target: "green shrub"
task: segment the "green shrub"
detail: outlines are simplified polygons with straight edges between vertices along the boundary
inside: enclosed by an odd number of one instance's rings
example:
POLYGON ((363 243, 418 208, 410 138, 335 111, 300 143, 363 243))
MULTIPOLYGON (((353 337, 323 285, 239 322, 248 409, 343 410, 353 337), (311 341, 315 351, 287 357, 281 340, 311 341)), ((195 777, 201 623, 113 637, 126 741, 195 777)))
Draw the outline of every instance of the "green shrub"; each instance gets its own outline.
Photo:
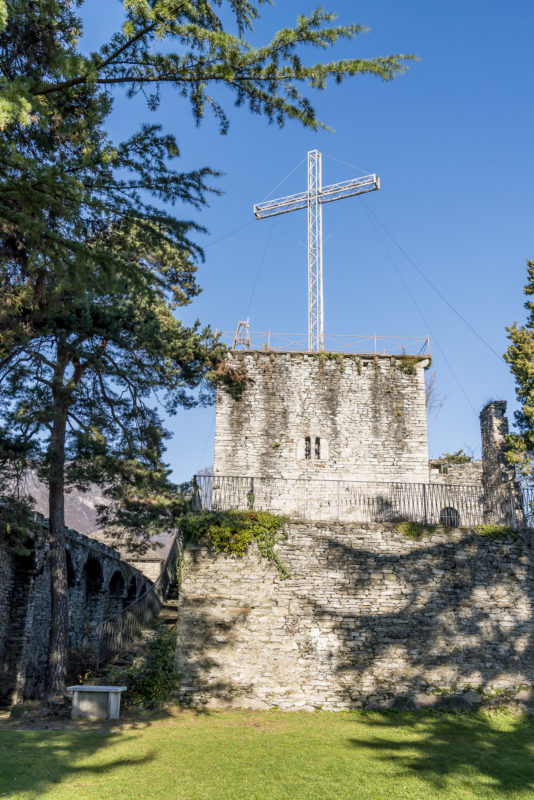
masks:
POLYGON ((463 449, 458 450, 453 453, 443 453, 438 459, 454 465, 459 464, 473 463, 473 456, 465 453, 463 449))
MULTIPOLYGON (((396 527, 396 531, 411 539, 417 541, 421 540, 424 536, 433 534, 440 526, 406 521, 399 523, 396 527)), ((509 536, 516 537, 516 532, 508 526, 496 524, 481 524, 474 527, 474 530, 481 535, 495 537, 505 537, 509 536)), ((442 530, 447 531, 454 530, 449 527, 442 527, 442 530)))
POLYGON ((410 375, 414 374, 418 363, 421 360, 419 356, 403 355, 397 357, 396 365, 400 371, 404 373, 410 375))
POLYGON ((179 684, 179 674, 176 667, 175 658, 176 632, 165 628, 162 623, 158 621, 151 639, 148 641, 146 658, 140 663, 112 674, 113 681, 122 683, 128 687, 123 696, 124 707, 137 707, 147 709, 156 709, 170 701, 179 684))
POLYGON ((281 578, 290 577, 287 569, 280 561, 274 549, 277 542, 286 538, 285 529, 287 519, 266 511, 237 511, 233 510, 220 512, 210 511, 186 514, 181 520, 181 528, 185 542, 207 542, 215 552, 235 555, 241 557, 248 551, 252 543, 256 544, 261 556, 275 564, 281 578))

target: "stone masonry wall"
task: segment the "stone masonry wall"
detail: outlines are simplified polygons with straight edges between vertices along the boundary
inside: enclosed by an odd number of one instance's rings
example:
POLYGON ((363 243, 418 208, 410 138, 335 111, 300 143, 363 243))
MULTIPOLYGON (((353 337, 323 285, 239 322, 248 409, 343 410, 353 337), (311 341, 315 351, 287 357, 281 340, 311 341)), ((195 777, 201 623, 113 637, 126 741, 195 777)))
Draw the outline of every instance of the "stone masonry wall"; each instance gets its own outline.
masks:
POLYGON ((184 702, 221 706, 341 709, 391 701, 394 697, 435 690, 453 691, 457 688, 514 689, 534 683, 534 547, 530 533, 491 538, 469 530, 443 531, 413 542, 386 524, 293 523, 278 555, 290 570, 291 578, 282 582, 275 568, 253 553, 241 558, 210 554, 204 549, 188 550, 184 556, 178 630, 177 663, 182 676, 181 692, 184 702))
POLYGON ((4 537, 0 537, 0 665, 4 660, 6 634, 9 620, 9 616, 7 612, 9 610, 10 598, 13 586, 13 574, 11 561, 11 557, 8 551, 7 543, 4 537))
POLYGON ((498 523, 506 521, 502 512, 507 509, 518 520, 524 520, 524 512, 521 491, 515 473, 515 469, 506 461, 506 438, 509 431, 508 421, 506 415, 506 401, 492 401, 484 406, 480 414, 481 439, 482 443, 483 467, 482 481, 485 492, 489 495, 501 494, 503 500, 500 508, 492 508, 490 504, 486 504, 486 512, 485 516, 488 523, 498 523))
POLYGON ((448 464, 439 460, 430 460, 430 482, 438 484, 449 485, 476 486, 482 488, 483 466, 482 460, 475 461, 463 464, 448 464))
POLYGON ((268 353, 241 351, 229 355, 234 366, 245 370, 251 381, 240 400, 235 400, 222 390, 217 395, 215 441, 215 475, 229 475, 381 482, 427 482, 429 476, 424 378, 425 359, 414 365, 397 357, 361 357, 350 355, 292 353, 268 353), (306 459, 306 438, 310 440, 311 457, 306 459), (320 440, 317 454, 316 439, 320 440))
POLYGON ((480 414, 480 420, 483 462, 483 481, 486 488, 491 489, 505 484, 509 485, 513 482, 515 477, 514 469, 505 459, 506 443, 506 437, 509 431, 508 421, 506 415, 506 401, 493 401, 485 405, 480 414))
MULTIPOLYGON (((17 556, 8 552, 5 541, 0 541, 0 704, 39 696, 43 690, 47 664, 50 629, 50 572, 46 535, 37 538, 28 556, 17 556)), ((148 588, 150 581, 138 570, 121 560, 119 554, 111 548, 72 530, 68 530, 69 624, 69 644, 72 651, 89 650, 95 647, 97 627, 102 620, 120 611, 148 588)))

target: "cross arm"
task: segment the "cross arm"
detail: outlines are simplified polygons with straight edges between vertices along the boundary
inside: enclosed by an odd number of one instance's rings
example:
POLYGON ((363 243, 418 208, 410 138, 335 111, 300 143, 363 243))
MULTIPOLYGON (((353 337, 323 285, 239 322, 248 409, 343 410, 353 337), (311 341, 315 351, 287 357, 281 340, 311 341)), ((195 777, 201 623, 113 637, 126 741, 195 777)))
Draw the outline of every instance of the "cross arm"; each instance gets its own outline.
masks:
POLYGON ((374 173, 357 179, 345 181, 327 186, 322 188, 319 194, 319 202, 324 203, 332 202, 376 190, 380 189, 380 179, 374 173))
POLYGON ((297 210, 307 208, 308 202, 309 192, 303 192, 277 199, 267 201, 254 205, 254 214, 257 220, 297 210))
MULTIPOLYGON (((355 179, 341 182, 324 187, 319 191, 317 196, 320 203, 332 202, 376 190, 380 188, 380 180, 376 175, 372 174, 355 179)), ((307 208, 309 200, 312 196, 308 190, 300 193, 260 203, 254 205, 254 215, 257 220, 307 208)))

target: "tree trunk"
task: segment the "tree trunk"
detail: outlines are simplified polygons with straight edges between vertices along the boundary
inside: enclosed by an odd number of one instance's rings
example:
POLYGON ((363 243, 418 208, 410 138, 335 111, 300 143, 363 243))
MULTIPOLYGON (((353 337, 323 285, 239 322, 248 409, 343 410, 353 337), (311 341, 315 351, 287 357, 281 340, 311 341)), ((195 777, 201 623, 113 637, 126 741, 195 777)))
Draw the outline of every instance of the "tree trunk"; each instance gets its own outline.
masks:
POLYGON ((49 535, 51 590, 51 622, 49 660, 46 687, 48 695, 58 694, 64 690, 67 676, 68 658, 68 593, 66 547, 66 536, 64 514, 64 484, 66 427, 68 410, 67 400, 59 386, 54 391, 54 404, 55 410, 49 452, 49 535))

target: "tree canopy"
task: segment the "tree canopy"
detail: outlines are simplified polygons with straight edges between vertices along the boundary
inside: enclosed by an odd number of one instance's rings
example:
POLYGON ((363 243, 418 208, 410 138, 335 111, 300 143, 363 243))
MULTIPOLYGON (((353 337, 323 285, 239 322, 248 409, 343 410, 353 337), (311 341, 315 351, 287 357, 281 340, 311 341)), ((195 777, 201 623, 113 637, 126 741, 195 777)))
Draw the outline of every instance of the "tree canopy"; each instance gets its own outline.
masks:
MULTIPOLYGON (((308 48, 328 49, 342 39, 354 39, 366 29, 361 25, 336 26, 334 15, 321 10, 299 18, 294 28, 281 29, 267 45, 253 48, 243 37, 271 0, 151 0, 124 0, 124 24, 119 31, 111 32, 98 52, 84 54, 78 48, 82 25, 73 9, 83 3, 57 0, 4 0, 0 13, 0 127, 4 133, 0 145, 0 234, 6 254, 26 261, 26 269, 32 271, 35 258, 52 257, 66 280, 82 281, 91 262, 114 272, 127 267, 105 238, 92 235, 115 218, 137 217, 136 225, 144 225, 143 235, 153 240, 163 238, 169 246, 167 257, 175 247, 198 258, 201 252, 188 236, 195 228, 160 210, 182 200, 203 205, 211 172, 206 168, 184 175, 168 166, 180 154, 175 137, 161 133, 157 125, 143 127, 126 142, 114 143, 101 130, 112 105, 112 91, 122 85, 130 96, 143 91, 151 109, 157 109, 162 86, 170 86, 180 99, 188 103, 198 123, 210 109, 224 134, 228 129, 228 118, 216 95, 220 85, 231 91, 236 106, 244 106, 281 126, 291 118, 314 130, 321 124, 301 87, 324 89, 329 78, 337 82, 358 74, 371 74, 388 81, 404 69, 411 56, 395 55, 370 59, 355 58, 323 63, 303 64, 302 55, 308 48), (222 22, 234 20, 235 33, 222 22)), ((23 287, 9 287, 9 304, 18 307, 32 301, 27 281, 23 287)))
POLYGON ((176 168, 178 140, 155 124, 142 126, 125 141, 113 141, 105 128, 117 86, 123 86, 130 96, 144 91, 150 109, 157 110, 163 85, 170 86, 199 123, 209 108, 216 117, 222 134, 228 132, 228 118, 216 95, 220 85, 232 91, 234 103, 279 125, 293 119, 314 130, 321 124, 302 88, 324 89, 330 77, 337 82, 358 74, 371 74, 388 81, 404 69, 409 55, 304 64, 301 53, 308 48, 328 49, 341 39, 353 39, 365 29, 361 25, 337 26, 333 15, 320 10, 298 18, 295 27, 281 30, 265 46, 253 47, 243 37, 271 0, 123 0, 124 25, 109 33, 100 51, 87 54, 80 51, 81 22, 75 12, 82 0, 0 0, 0 290, 3 302, 0 311, 0 469, 10 495, 0 508, 5 530, 16 538, 24 529, 24 509, 30 507, 21 482, 25 468, 34 463, 49 487, 49 536, 52 582, 52 633, 48 687, 51 692, 64 684, 67 646, 67 584, 63 495, 69 484, 83 487, 94 481, 105 485, 110 505, 102 512, 105 522, 125 526, 145 539, 176 520, 177 495, 163 459, 166 434, 158 413, 209 401, 218 382, 237 392, 244 378, 226 367, 223 348, 208 327, 181 325, 176 310, 198 294, 195 273, 203 252, 196 241, 203 228, 175 212, 178 203, 201 209, 214 189, 215 171, 207 166, 185 173, 176 168))
MULTIPOLYGON (((335 25, 335 15, 319 8, 307 15, 299 16, 295 26, 278 31, 271 41, 260 47, 254 47, 242 37, 260 16, 262 7, 272 4, 272 0, 123 0, 125 19, 121 30, 109 34, 99 51, 84 55, 76 49, 60 52, 47 73, 33 75, 21 73, 4 76, 2 91, 4 99, 0 124, 5 125, 16 120, 29 124, 35 114, 50 116, 50 97, 83 85, 111 86, 123 84, 131 94, 148 88, 151 108, 158 107, 161 85, 169 84, 190 102, 196 119, 200 121, 209 107, 218 118, 223 132, 227 130, 228 120, 223 109, 213 94, 213 86, 224 84, 233 91, 236 105, 248 104, 250 110, 280 124, 293 117, 313 129, 320 125, 309 99, 302 95, 299 86, 323 89, 330 77, 337 82, 358 74, 372 74, 388 81, 403 70, 411 55, 392 55, 370 59, 355 58, 303 64, 301 50, 306 47, 328 49, 341 39, 352 39, 368 30, 361 24, 335 25), (224 18, 235 21, 235 32, 222 22, 224 18)), ((81 23, 70 10, 70 6, 81 6, 83 1, 40 0, 41 34, 48 24, 61 19, 67 26, 75 45, 81 32, 81 23)), ((12 28, 35 4, 29 0, 0 0, 0 28, 12 28)))
POLYGON ((452 465, 471 463, 473 460, 473 456, 468 454, 464 452, 463 448, 459 450, 452 453, 447 452, 442 454, 438 459, 452 465))
MULTIPOLYGON (((526 323, 522 326, 515 323, 506 329, 510 343, 504 357, 509 364, 516 383, 516 396, 520 404, 520 409, 514 413, 517 432, 509 435, 507 457, 510 463, 520 468, 523 473, 530 477, 533 473, 534 435, 534 301, 528 298, 524 305, 529 313, 526 323)), ((527 260, 528 282, 524 288, 525 295, 529 298, 534 294, 534 261, 527 260)))

